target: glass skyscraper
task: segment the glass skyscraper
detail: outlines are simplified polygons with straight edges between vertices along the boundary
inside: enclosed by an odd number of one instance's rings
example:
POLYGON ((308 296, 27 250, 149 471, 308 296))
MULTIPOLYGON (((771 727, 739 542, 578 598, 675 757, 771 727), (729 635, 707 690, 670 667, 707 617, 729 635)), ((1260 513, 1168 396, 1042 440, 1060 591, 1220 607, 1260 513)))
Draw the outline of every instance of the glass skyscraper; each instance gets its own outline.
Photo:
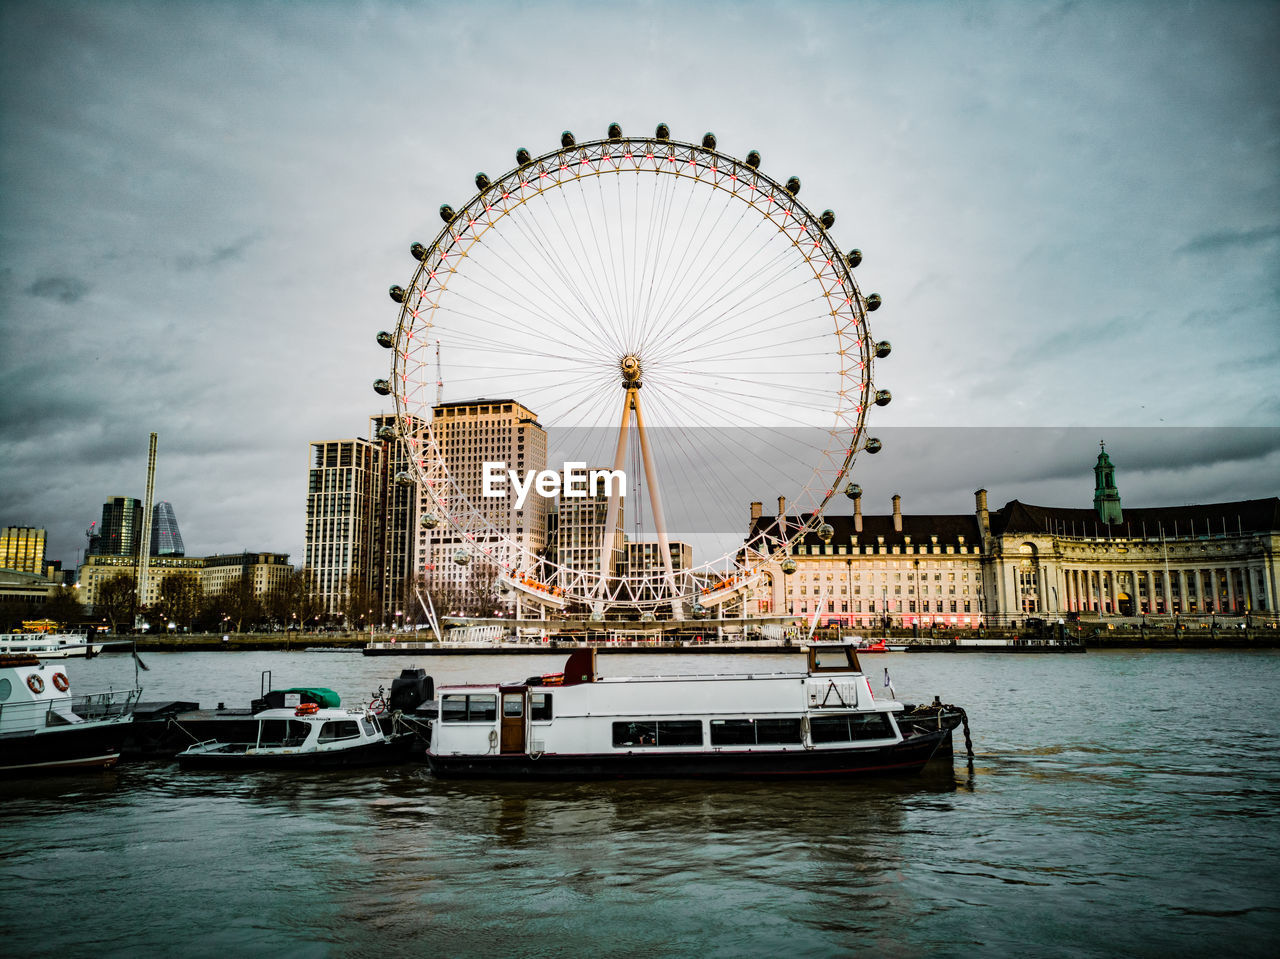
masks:
POLYGON ((185 556, 183 541, 172 505, 165 500, 153 506, 150 551, 151 556, 185 556))

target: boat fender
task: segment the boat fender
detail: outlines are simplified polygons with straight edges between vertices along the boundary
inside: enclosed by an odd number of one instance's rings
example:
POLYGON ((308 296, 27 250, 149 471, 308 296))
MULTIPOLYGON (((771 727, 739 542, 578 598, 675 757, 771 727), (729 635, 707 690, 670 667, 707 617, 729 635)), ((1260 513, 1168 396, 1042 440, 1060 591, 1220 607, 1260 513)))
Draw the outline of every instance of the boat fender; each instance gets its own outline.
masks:
POLYGON ((491 729, 488 736, 490 752, 496 749, 498 745, 499 739, 498 731, 496 729, 491 729))
POLYGON ((382 698, 374 698, 369 705, 369 709, 374 715, 381 716, 386 710, 386 704, 382 698))
POLYGON ((45 690, 43 679, 38 675, 33 673, 28 675, 27 680, 27 684, 33 693, 40 694, 45 690))
POLYGON ((67 676, 60 672, 55 672, 52 677, 52 681, 57 690, 61 692, 66 692, 69 687, 69 682, 67 676))

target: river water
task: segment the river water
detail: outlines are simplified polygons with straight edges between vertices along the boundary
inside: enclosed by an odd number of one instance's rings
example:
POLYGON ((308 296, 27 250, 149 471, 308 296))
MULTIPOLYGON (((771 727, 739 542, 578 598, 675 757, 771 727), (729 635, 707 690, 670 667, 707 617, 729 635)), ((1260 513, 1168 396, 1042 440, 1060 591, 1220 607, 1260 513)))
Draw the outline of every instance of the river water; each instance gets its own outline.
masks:
MULTIPOLYGON (((537 785, 437 782, 423 768, 290 774, 185 772, 172 763, 142 763, 101 774, 0 783, 0 949, 8 956, 447 956, 526 957, 956 956, 1273 955, 1280 938, 1280 755, 1277 749, 1280 654, 1272 652, 1091 652, 1087 655, 883 654, 863 657, 878 692, 887 666, 900 700, 957 702, 969 712, 976 756, 970 769, 958 735, 955 763, 936 761, 919 777, 847 783, 605 783, 537 785)), ((277 685, 329 685, 350 702, 365 700, 412 660, 337 653, 211 653, 147 654, 143 697, 246 705, 269 668, 277 685)), ((795 655, 673 656, 602 654, 600 670, 610 675, 767 671, 801 666, 795 655)), ((440 680, 510 680, 560 668, 564 656, 423 657, 418 663, 440 680)), ((113 653, 69 666, 76 690, 133 685, 132 658, 113 653)))

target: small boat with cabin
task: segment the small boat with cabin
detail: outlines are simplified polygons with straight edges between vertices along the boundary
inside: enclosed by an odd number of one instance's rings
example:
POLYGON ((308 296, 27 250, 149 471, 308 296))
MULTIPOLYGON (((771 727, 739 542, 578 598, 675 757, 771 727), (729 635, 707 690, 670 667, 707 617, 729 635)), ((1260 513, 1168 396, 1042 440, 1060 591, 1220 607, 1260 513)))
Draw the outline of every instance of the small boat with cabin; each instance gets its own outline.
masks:
POLYGON ((254 711, 251 721, 238 724, 249 733, 244 739, 224 741, 216 739, 197 743, 174 757, 182 766, 212 768, 303 768, 391 764, 407 760, 416 737, 412 731, 395 729, 384 731, 377 714, 368 706, 343 709, 338 694, 328 689, 298 689, 279 692, 284 705, 254 711))
POLYGON ((73 695, 66 667, 47 663, 30 655, 0 655, 0 776, 9 777, 115 766, 120 756, 121 746, 131 728, 140 689, 99 691, 85 695, 73 695))
POLYGON ((426 756, 433 774, 443 777, 510 779, 699 778, 833 778, 918 771, 939 751, 950 754, 951 731, 965 719, 963 710, 936 702, 931 706, 907 707, 895 700, 876 700, 851 645, 809 646, 805 671, 716 675, 600 677, 593 648, 573 650, 562 673, 532 677, 521 682, 439 686, 438 710, 426 756))

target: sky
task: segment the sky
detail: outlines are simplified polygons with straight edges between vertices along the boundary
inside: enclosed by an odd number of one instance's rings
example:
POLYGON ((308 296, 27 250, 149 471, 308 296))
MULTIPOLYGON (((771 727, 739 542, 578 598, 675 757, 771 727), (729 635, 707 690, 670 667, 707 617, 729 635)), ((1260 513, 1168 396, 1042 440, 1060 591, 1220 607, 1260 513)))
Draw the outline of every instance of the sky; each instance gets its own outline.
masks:
POLYGON ((373 335, 397 319, 386 287, 412 277, 409 243, 436 235, 440 203, 464 204, 476 170, 505 173, 520 145, 537 154, 556 148, 563 129, 594 139, 614 120, 635 135, 666 121, 677 138, 697 141, 709 129, 735 157, 757 148, 774 177, 801 176, 805 203, 837 210, 839 243, 865 251, 858 282, 885 297, 872 329, 894 346, 875 376, 895 400, 870 418, 886 449, 855 468, 870 512, 886 512, 896 491, 906 512, 971 512, 977 487, 992 500, 1088 507, 1099 440, 1106 438, 1125 504, 1146 507, 1280 494, 1280 222, 1280 4, 1240 2, 903 3, 899 2, 24 3, 0 6, 0 524, 46 527, 49 557, 73 565, 107 496, 144 494, 149 433, 159 433, 155 498, 172 502, 190 555, 250 549, 303 555, 308 443, 367 434, 368 416, 390 408, 369 387, 389 366, 373 335))

